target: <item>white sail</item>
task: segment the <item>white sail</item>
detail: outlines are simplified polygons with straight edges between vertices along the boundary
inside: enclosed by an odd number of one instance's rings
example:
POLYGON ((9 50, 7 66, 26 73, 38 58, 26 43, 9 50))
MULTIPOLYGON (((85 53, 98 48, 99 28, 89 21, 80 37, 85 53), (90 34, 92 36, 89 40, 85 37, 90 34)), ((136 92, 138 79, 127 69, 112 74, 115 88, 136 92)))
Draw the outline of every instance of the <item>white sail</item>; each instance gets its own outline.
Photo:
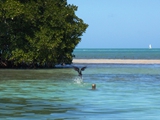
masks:
POLYGON ((152 49, 152 47, 150 43, 149 45, 149 49, 152 49))

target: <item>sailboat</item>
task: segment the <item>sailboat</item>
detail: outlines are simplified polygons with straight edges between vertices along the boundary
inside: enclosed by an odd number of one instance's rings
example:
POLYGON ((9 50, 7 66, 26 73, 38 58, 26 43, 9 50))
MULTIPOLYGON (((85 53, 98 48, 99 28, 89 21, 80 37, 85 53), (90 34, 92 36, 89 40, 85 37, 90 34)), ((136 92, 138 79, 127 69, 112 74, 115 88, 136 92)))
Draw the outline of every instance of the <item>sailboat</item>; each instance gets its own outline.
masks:
POLYGON ((152 47, 150 43, 149 45, 149 49, 152 49, 152 47))

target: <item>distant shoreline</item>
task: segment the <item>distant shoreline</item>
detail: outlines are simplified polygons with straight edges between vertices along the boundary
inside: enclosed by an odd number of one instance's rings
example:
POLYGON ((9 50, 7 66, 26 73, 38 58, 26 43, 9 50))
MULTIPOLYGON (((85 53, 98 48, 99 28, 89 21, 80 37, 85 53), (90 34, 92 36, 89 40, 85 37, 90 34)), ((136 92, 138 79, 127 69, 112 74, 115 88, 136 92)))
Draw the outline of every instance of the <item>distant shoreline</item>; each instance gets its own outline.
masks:
POLYGON ((155 59, 157 60, 151 59, 73 59, 73 64, 160 64, 160 59, 155 59))

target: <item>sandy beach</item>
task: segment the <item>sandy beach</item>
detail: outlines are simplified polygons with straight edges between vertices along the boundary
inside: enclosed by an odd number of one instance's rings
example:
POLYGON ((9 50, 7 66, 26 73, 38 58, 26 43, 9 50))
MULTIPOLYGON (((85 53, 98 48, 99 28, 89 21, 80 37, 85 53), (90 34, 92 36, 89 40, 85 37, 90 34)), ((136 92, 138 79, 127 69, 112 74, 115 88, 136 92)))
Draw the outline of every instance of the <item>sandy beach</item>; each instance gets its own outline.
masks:
POLYGON ((73 59, 73 64, 81 64, 79 63, 84 64, 89 64, 87 63, 94 64, 99 64, 97 63, 102 64, 160 64, 160 60, 155 60, 151 59, 147 60, 149 59, 73 59))

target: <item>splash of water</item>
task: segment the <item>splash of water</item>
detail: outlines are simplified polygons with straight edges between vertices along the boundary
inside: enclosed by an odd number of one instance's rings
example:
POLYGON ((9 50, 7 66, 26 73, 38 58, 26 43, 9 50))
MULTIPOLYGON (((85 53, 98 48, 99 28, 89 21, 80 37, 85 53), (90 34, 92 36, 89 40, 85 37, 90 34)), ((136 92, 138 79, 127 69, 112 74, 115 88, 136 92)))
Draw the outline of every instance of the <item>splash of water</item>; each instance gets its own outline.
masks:
POLYGON ((75 82, 73 83, 79 84, 83 83, 83 78, 79 77, 75 77, 73 81, 75 82))

